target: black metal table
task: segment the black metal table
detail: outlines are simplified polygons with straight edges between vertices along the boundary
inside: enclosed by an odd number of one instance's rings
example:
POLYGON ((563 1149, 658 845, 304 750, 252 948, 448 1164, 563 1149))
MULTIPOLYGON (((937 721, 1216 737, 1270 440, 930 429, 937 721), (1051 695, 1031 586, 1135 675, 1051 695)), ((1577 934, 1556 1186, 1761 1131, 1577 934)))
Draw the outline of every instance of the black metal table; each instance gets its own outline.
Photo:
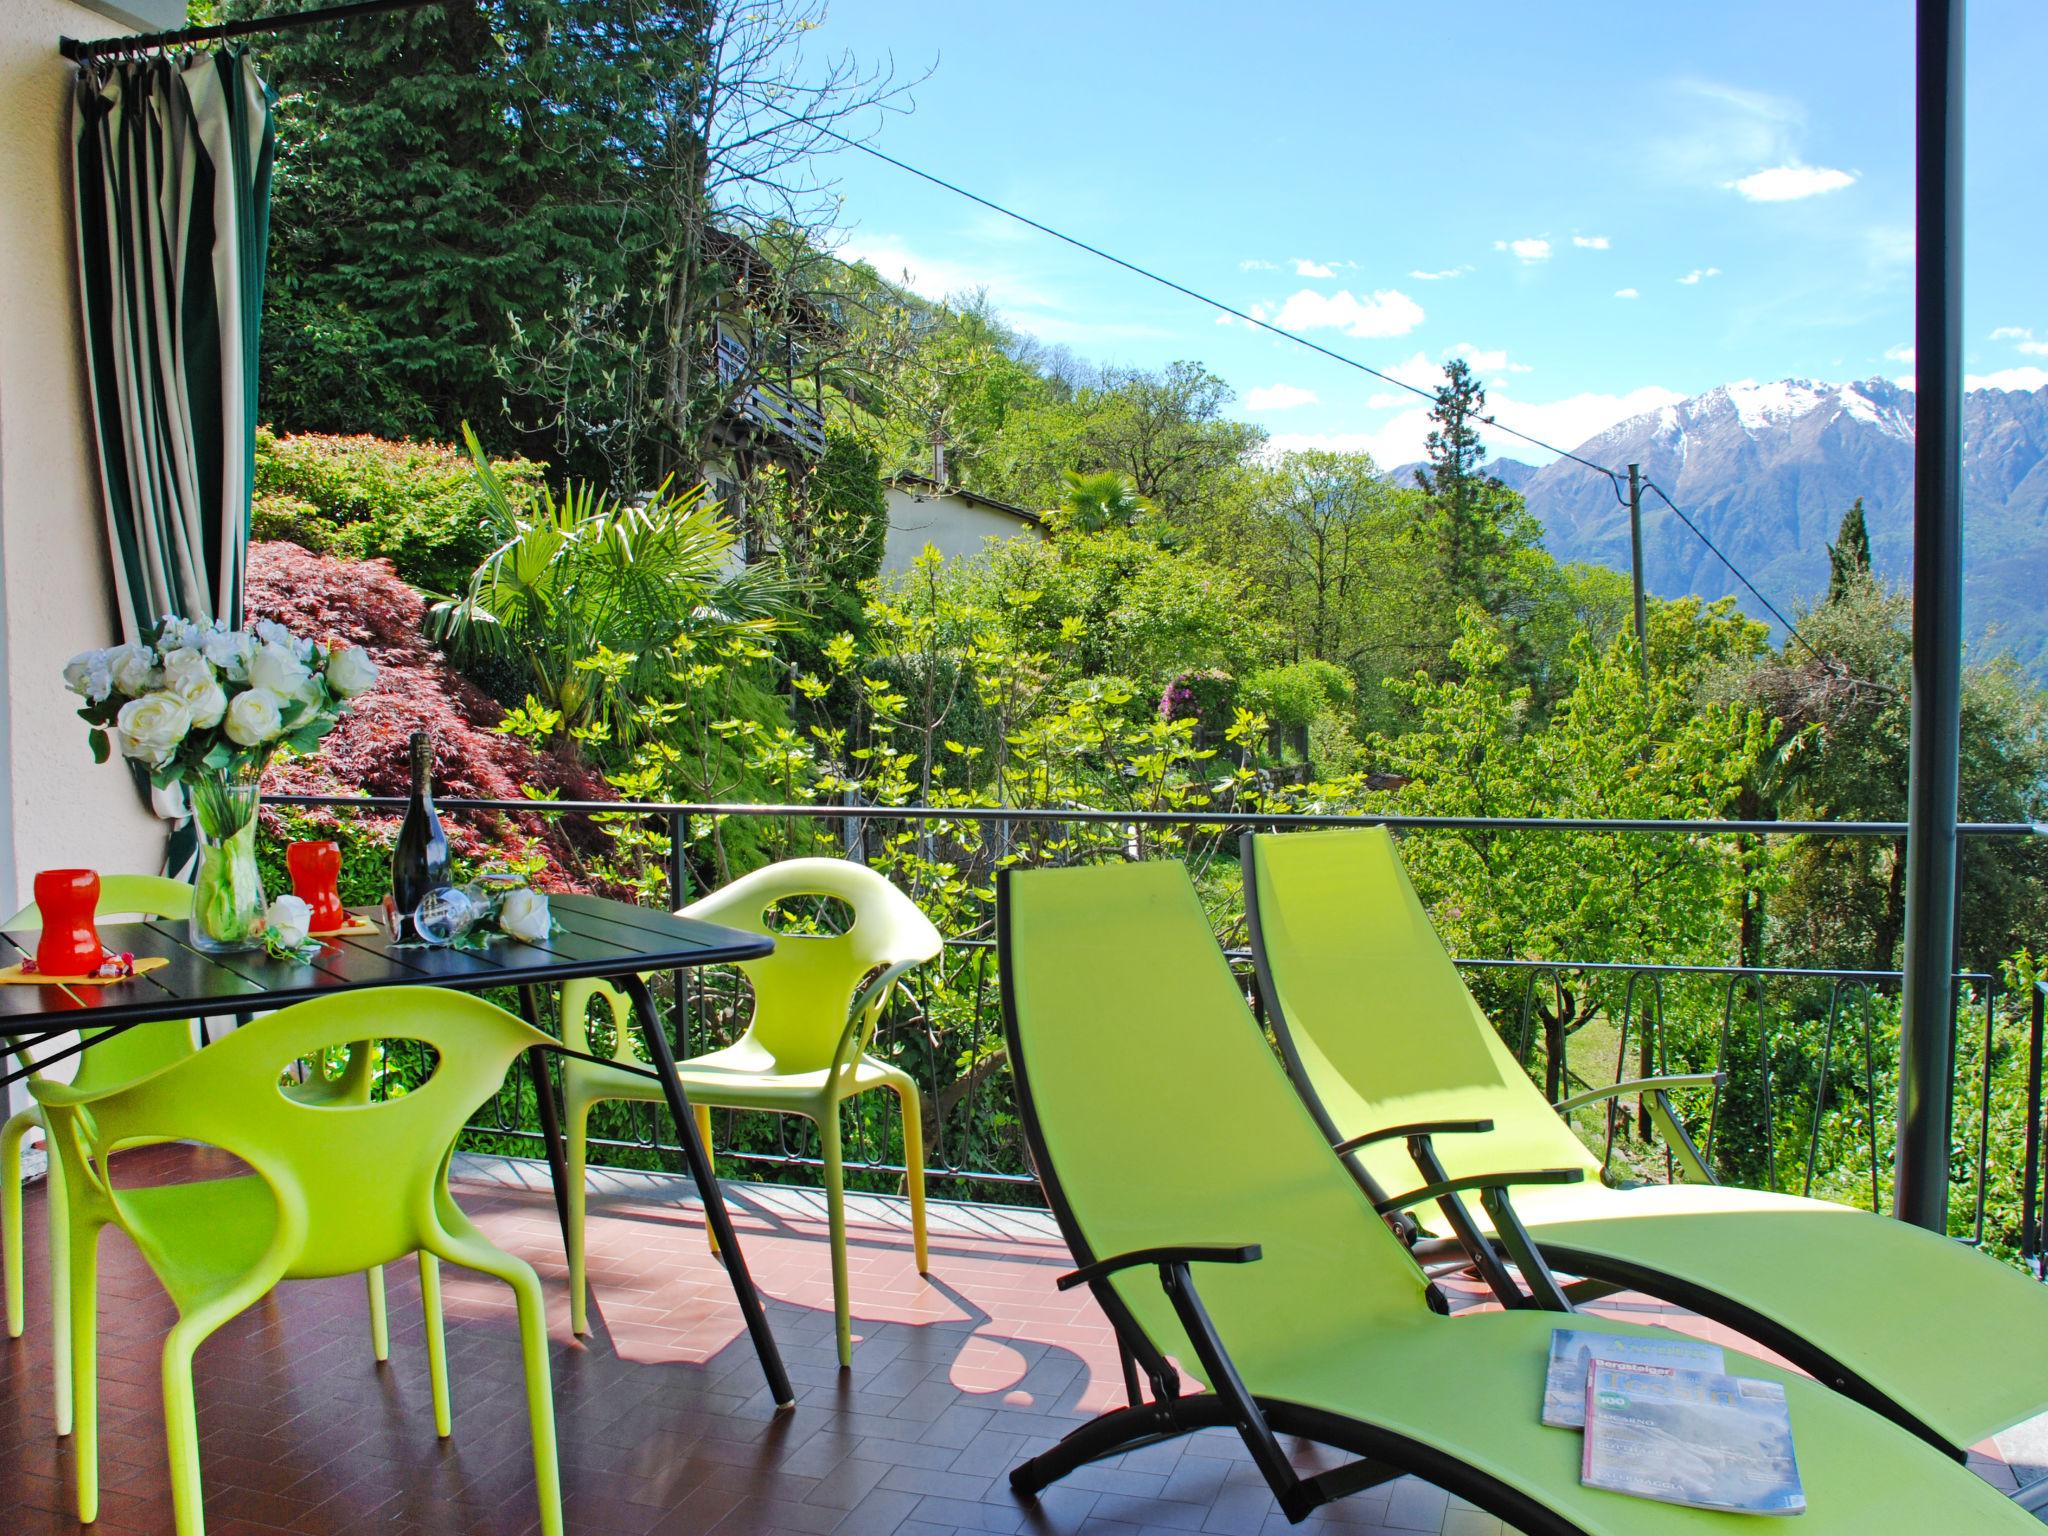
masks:
MULTIPOLYGON (((397 985, 437 985, 468 991, 515 986, 529 1024, 539 1022, 532 988, 578 978, 602 977, 626 992, 633 1003, 686 1160, 774 1399, 786 1407, 795 1397, 747 1267, 686 1095, 674 1069, 674 1053, 643 974, 760 958, 774 948, 770 938, 597 897, 556 895, 551 902, 557 930, 537 946, 495 935, 480 949, 397 947, 384 933, 330 938, 310 963, 276 960, 263 953, 207 956, 186 944, 184 923, 162 920, 101 927, 107 949, 166 959, 169 964, 110 987, 0 986, 0 1033, 30 1048, 82 1027, 111 1032, 158 1020, 249 1014, 339 992, 397 985)), ((559 1112, 542 1050, 527 1053, 559 1211, 566 1235, 568 1196, 559 1112)), ((0 952, 33 953, 35 933, 8 934, 0 952)), ((92 1046, 90 1040, 38 1057, 39 1066, 51 1065, 92 1046)), ((9 1057, 0 1057, 0 1087, 28 1074, 9 1057)))

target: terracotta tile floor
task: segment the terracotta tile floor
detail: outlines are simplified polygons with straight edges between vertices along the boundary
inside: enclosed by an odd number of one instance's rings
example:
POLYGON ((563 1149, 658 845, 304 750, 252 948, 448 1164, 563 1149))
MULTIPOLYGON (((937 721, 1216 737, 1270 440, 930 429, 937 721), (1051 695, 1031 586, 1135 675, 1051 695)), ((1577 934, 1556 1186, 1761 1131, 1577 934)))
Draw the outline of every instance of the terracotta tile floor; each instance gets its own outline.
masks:
MULTIPOLYGON (((799 1395, 796 1411, 777 1416, 684 1182, 606 1176, 592 1203, 593 1337, 579 1343, 568 1332, 565 1268, 552 1202, 532 1165, 475 1159, 461 1167, 458 1198, 498 1243, 534 1262, 549 1290, 568 1526, 579 1536, 764 1536, 941 1536, 950 1531, 1111 1536, 1200 1531, 1262 1536, 1289 1529, 1232 1435, 1211 1431, 1082 1470, 1029 1506, 1009 1494, 1008 1468, 1122 1396, 1110 1331, 1085 1295, 1060 1296, 1051 1281, 1070 1262, 1045 1214, 934 1204, 931 1279, 917 1276, 900 1202, 856 1201, 851 1262, 857 1346, 851 1374, 836 1369, 822 1205, 812 1191, 746 1186, 732 1189, 735 1217, 799 1395)), ((538 1528, 510 1295, 493 1281, 445 1270, 456 1435, 443 1444, 432 1431, 414 1275, 391 1271, 392 1361, 372 1363, 359 1280, 293 1283, 211 1339, 199 1354, 200 1419, 210 1532, 524 1533, 538 1528)), ((102 1270, 102 1536, 170 1530, 156 1354, 171 1309, 124 1238, 107 1237, 102 1270)), ((71 1532, 69 1453, 52 1433, 40 1189, 30 1193, 30 1332, 0 1347, 0 1533, 71 1532)), ((1309 1523, 1355 1535, 1490 1536, 1502 1523, 1412 1477, 1325 1506, 1309 1523)), ((219 1169, 218 1154, 164 1147, 123 1154, 138 1181, 219 1169)), ((1601 1310, 1665 1311, 1624 1296, 1601 1310)), ((2005 1466, 1984 1462, 1985 1475, 2011 1482, 2005 1466)))

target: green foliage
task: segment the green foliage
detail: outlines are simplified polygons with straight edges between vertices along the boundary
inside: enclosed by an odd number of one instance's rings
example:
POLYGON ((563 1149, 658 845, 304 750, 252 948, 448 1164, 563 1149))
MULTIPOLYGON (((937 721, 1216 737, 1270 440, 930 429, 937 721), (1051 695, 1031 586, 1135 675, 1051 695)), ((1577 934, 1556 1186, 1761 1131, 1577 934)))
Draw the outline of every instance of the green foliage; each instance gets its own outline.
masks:
POLYGON ((529 693, 558 716, 562 734, 592 732, 621 746, 630 745, 646 723, 639 705, 659 696, 679 657, 733 643, 752 645, 771 628, 785 588, 774 572, 738 566, 736 539, 730 524, 700 488, 672 495, 665 485, 643 503, 627 503, 584 483, 571 485, 558 497, 544 486, 536 503, 523 507, 470 434, 475 471, 498 545, 472 573, 464 597, 435 605, 429 627, 459 658, 490 658, 520 670, 529 693))
MULTIPOLYGON (((620 272, 633 232, 620 226, 621 192, 637 118, 621 108, 637 72, 660 56, 673 34, 655 20, 634 28, 599 0, 469 0, 448 6, 278 34, 263 43, 263 72, 277 92, 278 156, 273 188, 271 277, 267 286, 261 390, 274 419, 301 430, 450 438, 467 419, 495 445, 509 445, 545 410, 541 401, 509 399, 498 352, 513 340, 516 317, 543 313, 572 284, 620 272)), ((230 18, 264 12, 264 0, 227 0, 230 18)))
MULTIPOLYGON (((280 437, 265 427, 257 432, 251 538, 291 541, 314 551, 349 559, 389 558, 401 579, 429 593, 447 594, 459 591, 496 542, 491 510, 469 454, 454 446, 311 434, 280 437)), ((510 503, 523 508, 534 500, 540 485, 541 467, 524 460, 494 460, 492 470, 510 503)))
POLYGON ((1351 700, 1357 688, 1349 673, 1329 662, 1316 658, 1297 663, 1256 670, 1247 676, 1238 690, 1239 702, 1276 724, 1299 728, 1307 727, 1320 716, 1341 711, 1351 700))
MULTIPOLYGON (((1771 725, 1759 712, 1736 705, 1698 706, 1690 675, 1656 666, 1645 681, 1626 637, 1596 655, 1581 641, 1575 686, 1543 729, 1528 726, 1528 688, 1512 683, 1507 645, 1495 629, 1469 610, 1453 654, 1457 677, 1408 685, 1421 719, 1416 730, 1377 745, 1380 761, 1409 780, 1395 797, 1400 810, 1433 816, 1700 819, 1722 815, 1771 744, 1771 725)), ((1457 831, 1412 840, 1411 867, 1456 953, 1475 956, 1712 963, 1725 960, 1734 887, 1743 876, 1726 841, 1507 831, 1457 831)))
POLYGON ((877 451, 851 432, 833 427, 820 460, 798 475, 780 467, 766 472, 755 499, 770 542, 792 590, 789 634, 785 646, 794 664, 814 670, 822 666, 820 647, 838 633, 862 631, 867 590, 880 572, 888 530, 888 504, 877 451))
POLYGON ((1188 553, 1170 550, 1119 528, 1096 534, 1069 534, 1050 541, 1011 540, 953 576, 965 597, 985 610, 1003 615, 1021 647, 1062 656, 1074 676, 1122 676, 1143 684, 1153 697, 1169 678, 1187 669, 1218 668, 1235 674, 1252 653, 1253 639, 1239 617, 1250 600, 1241 577, 1188 553))
MULTIPOLYGON (((1856 572, 1841 592, 1799 617, 1801 643, 1738 668, 1718 686, 1782 721, 1784 745, 1761 776, 1781 815, 1815 819, 1898 820, 1905 816, 1911 724, 1910 605, 1905 595, 1856 572)), ((1772 923, 1779 948, 1805 963, 1885 969, 1895 966, 1904 923, 1904 850, 1877 839, 1830 839, 1803 844, 1791 856, 1787 891, 1772 923)), ((1970 821, 2036 821, 2048 816, 2048 702, 2006 660, 1970 665, 1964 673, 1959 816, 1970 821)), ((2048 918, 2039 854, 2025 843, 1978 843, 1961 859, 1960 953, 1965 967, 1988 970, 2037 938, 2048 918)))
POLYGON ((1429 644, 1415 627, 1415 590, 1426 574, 1405 531, 1416 515, 1416 495, 1387 484, 1368 455, 1310 451, 1285 454, 1269 467, 1248 472, 1243 496, 1217 511, 1202 528, 1206 552, 1248 577, 1271 626, 1268 642, 1283 660, 1318 658, 1377 678, 1388 673, 1405 676, 1429 660, 1429 644))

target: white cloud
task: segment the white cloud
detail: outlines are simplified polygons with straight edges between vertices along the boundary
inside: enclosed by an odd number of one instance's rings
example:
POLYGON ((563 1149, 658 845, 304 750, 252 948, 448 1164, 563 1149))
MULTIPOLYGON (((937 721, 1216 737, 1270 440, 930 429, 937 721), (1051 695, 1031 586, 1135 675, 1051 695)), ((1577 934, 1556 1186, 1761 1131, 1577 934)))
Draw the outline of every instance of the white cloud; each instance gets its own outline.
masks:
MULTIPOLYGON (((1584 393, 1554 401, 1537 403, 1504 398, 1489 401, 1489 412, 1501 423, 1571 450, 1618 422, 1683 400, 1683 393, 1659 386, 1643 386, 1623 394, 1584 393)), ((1487 436, 1489 449, 1527 459, 1533 452, 1528 445, 1498 434, 1487 436)))
POLYGON ((1990 334, 1990 341, 2012 341, 2020 353, 2033 356, 2048 356, 2048 341, 2037 340, 2032 329, 2026 327, 2004 326, 1994 329, 1990 334))
POLYGON ((1547 238, 1527 237, 1513 240, 1495 240, 1494 250, 1510 252, 1525 264, 1534 264, 1548 259, 1552 253, 1551 243, 1547 238))
POLYGON ((1483 350, 1468 342, 1461 342, 1445 355, 1462 357, 1474 371, 1486 375, 1526 373, 1532 371, 1530 365, 1511 362, 1504 350, 1483 350))
POLYGON ((1900 344, 1889 348, 1882 354, 1885 359, 1911 365, 1915 360, 1915 348, 1908 344, 1900 344))
POLYGON ((1809 166, 1794 161, 1728 181, 1725 185, 1746 199, 1755 202, 1779 202, 1799 200, 1847 188, 1857 182, 1857 173, 1832 168, 1809 166))
POLYGON ((1410 357, 1379 370, 1388 377, 1410 385, 1433 390, 1442 382, 1442 368, 1424 352, 1418 351, 1410 357))
MULTIPOLYGON (((1409 357, 1380 369, 1380 373, 1392 380, 1432 394, 1443 383, 1443 368, 1425 352, 1419 350, 1409 357)), ((1369 396, 1366 402, 1367 409, 1378 410, 1411 407, 1416 397, 1408 392, 1385 391, 1369 396)))
POLYGON ((1238 265, 1240 271, 1272 271, 1279 270, 1278 264, 1271 261, 1257 258, 1247 258, 1240 261, 1238 265))
MULTIPOLYGON (((1657 386, 1645 386, 1621 395, 1583 394, 1545 403, 1489 401, 1489 411, 1500 423, 1571 449, 1622 420, 1683 400, 1681 393, 1657 386)), ((1383 470, 1421 460, 1431 421, 1427 405, 1397 397, 1384 397, 1388 402, 1403 401, 1397 414, 1373 429, 1353 432, 1276 434, 1268 440, 1267 451, 1274 454, 1307 449, 1349 453, 1367 452, 1383 470)), ((1491 454, 1533 462, 1545 462, 1550 456, 1513 436, 1481 426, 1482 435, 1491 454)))
POLYGON ((1680 285, 1697 285, 1703 281, 1720 275, 1721 268, 1716 267, 1697 268, 1677 280, 1680 285))
MULTIPOLYGON (((1215 320, 1216 325, 1227 326, 1242 325, 1249 329, 1253 329, 1249 322, 1232 313, 1219 312, 1215 320)), ((1247 305, 1244 312, 1256 320, 1265 321, 1270 317, 1270 311, 1266 305, 1257 302, 1247 305)))
POLYGON ((1256 411, 1279 411, 1320 403, 1315 391, 1297 386, 1282 383, 1269 386, 1252 388, 1245 393, 1244 402, 1247 408, 1256 411))
POLYGON ((1468 264, 1437 271, 1412 270, 1409 275, 1413 279, 1421 281, 1438 281, 1451 280, 1473 270, 1468 264))
MULTIPOLYGON (((918 253, 897 235, 856 235, 850 237, 833 252, 844 263, 867 263, 885 280, 899 284, 928 299, 943 300, 953 295, 985 290, 997 306, 1004 310, 1062 308, 1058 301, 1024 279, 1001 268, 980 263, 962 264, 918 253)), ((1006 312, 1006 318, 1021 326, 1021 321, 1006 312)))
POLYGON ((1573 245, 1578 248, 1596 250, 1610 250, 1611 243, 1609 237, 1603 236, 1587 236, 1573 235, 1572 240, 1573 245))
POLYGON ((1333 267, 1307 258, 1296 258, 1294 263, 1296 275, 1307 278, 1329 278, 1335 275, 1333 267))
POLYGON ((1967 390, 1990 389, 2033 393, 2048 386, 2048 370, 2034 366, 2024 366, 1999 371, 1985 375, 1966 375, 1965 386, 1967 390))
POLYGON ((1295 330, 1336 329, 1355 337, 1389 337, 1407 334, 1425 319, 1425 311, 1412 298, 1396 290, 1378 290, 1361 299, 1344 289, 1327 296, 1304 288, 1287 299, 1275 322, 1283 328, 1295 330))
POLYGON ((1379 468, 1388 469, 1422 459, 1430 424, 1428 407, 1416 404, 1374 430, 1343 433, 1308 433, 1276 434, 1269 438, 1263 452, 1272 456, 1295 451, 1318 451, 1342 453, 1368 453, 1379 468))
POLYGON ((1639 297, 1639 290, 1633 287, 1625 287, 1615 291, 1614 297, 1621 299, 1635 299, 1639 297))

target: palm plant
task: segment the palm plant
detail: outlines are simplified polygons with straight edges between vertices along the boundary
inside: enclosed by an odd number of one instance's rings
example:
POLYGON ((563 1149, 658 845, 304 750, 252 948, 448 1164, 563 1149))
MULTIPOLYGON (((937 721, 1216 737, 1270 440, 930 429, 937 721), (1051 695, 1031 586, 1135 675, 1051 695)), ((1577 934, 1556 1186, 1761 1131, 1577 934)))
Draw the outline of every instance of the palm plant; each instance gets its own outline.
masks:
POLYGON ((1154 501, 1140 493, 1128 475, 1109 470, 1086 473, 1068 469, 1062 473, 1065 488, 1057 514, 1060 527, 1081 533, 1096 533, 1130 526, 1157 509, 1154 501))
POLYGON ((558 716, 559 735, 599 733, 618 746, 633 742, 642 706, 672 688, 687 655, 773 630, 789 585, 774 569, 746 565, 733 526, 700 486, 672 493, 669 481, 640 503, 625 501, 582 481, 569 484, 559 496, 544 486, 536 502, 523 506, 510 495, 467 425, 464 430, 498 545, 474 571, 465 595, 433 606, 428 631, 462 662, 492 659, 524 677, 531 698, 558 716))

